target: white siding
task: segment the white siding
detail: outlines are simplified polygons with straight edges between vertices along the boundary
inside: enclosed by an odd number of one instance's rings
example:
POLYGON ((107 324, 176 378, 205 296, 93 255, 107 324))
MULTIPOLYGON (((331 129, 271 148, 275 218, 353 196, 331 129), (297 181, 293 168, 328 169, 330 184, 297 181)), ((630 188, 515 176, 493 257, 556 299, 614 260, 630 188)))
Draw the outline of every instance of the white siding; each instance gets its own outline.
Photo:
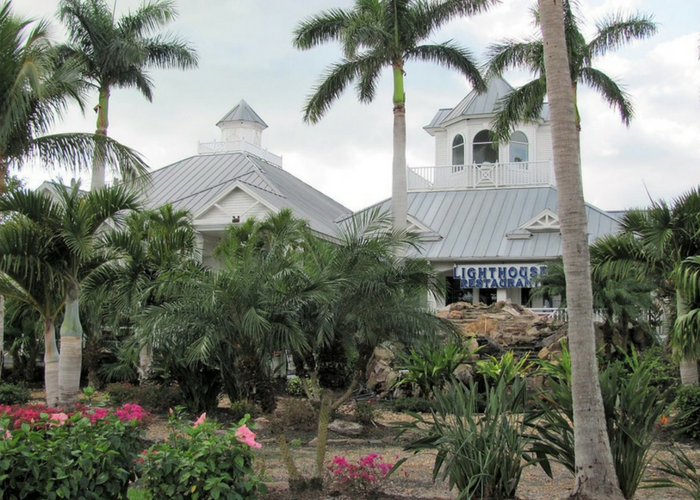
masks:
POLYGON ((211 223, 223 222, 230 223, 234 216, 240 217, 241 222, 249 218, 254 216, 259 219, 264 218, 270 211, 266 206, 260 203, 254 198, 240 189, 236 189, 199 217, 194 222, 211 223))
POLYGON ((537 127, 536 142, 535 161, 541 161, 552 160, 553 156, 551 133, 551 129, 549 125, 545 125, 537 127))

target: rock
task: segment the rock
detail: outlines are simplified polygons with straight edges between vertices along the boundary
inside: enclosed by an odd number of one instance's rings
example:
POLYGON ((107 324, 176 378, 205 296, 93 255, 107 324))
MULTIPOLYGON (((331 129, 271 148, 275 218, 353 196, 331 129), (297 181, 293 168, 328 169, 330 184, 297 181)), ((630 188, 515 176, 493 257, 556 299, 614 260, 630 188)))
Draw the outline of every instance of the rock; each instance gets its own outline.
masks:
POLYGON ((344 436, 356 437, 361 435, 363 431, 363 426, 357 423, 341 420, 335 420, 329 424, 328 429, 344 436))
POLYGON ((538 356, 538 358, 542 360, 548 360, 550 356, 551 353, 548 347, 544 347, 539 351, 538 356))
POLYGON ((255 424, 257 430, 263 430, 269 428, 270 424, 270 422, 267 418, 263 417, 259 417, 253 420, 255 424))
POLYGON ((452 374, 455 378, 465 384, 467 384, 471 379, 473 375, 472 372, 472 368, 469 364, 462 363, 456 367, 452 374))

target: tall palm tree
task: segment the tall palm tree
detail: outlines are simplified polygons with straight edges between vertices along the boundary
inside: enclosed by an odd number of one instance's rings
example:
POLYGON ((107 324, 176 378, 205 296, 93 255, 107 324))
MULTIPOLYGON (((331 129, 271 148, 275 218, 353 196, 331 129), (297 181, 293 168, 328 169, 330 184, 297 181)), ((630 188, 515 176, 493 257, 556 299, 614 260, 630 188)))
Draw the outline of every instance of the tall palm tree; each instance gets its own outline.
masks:
POLYGON ((378 77, 385 67, 391 68, 393 76, 393 119, 392 209, 395 228, 405 228, 407 223, 406 144, 406 99, 404 89, 405 63, 412 61, 434 62, 458 71, 466 77, 478 91, 484 91, 486 87, 469 51, 451 41, 439 44, 426 43, 437 29, 456 17, 462 15, 472 15, 486 10, 495 0, 356 0, 352 9, 330 9, 301 22, 296 29, 293 42, 295 47, 304 50, 332 41, 340 42, 344 58, 329 68, 322 80, 314 89, 304 108, 304 122, 317 123, 350 83, 355 82, 359 101, 367 104, 374 99, 378 77))
MULTIPOLYGON (((614 79, 592 66, 595 59, 633 40, 647 38, 656 33, 656 25, 650 16, 639 14, 624 16, 620 13, 609 16, 596 23, 596 33, 588 43, 581 32, 581 20, 573 13, 571 0, 564 0, 563 4, 565 15, 565 34, 569 60, 569 68, 574 98, 574 106, 577 129, 581 128, 580 115, 577 103, 577 88, 579 84, 585 84, 597 91, 613 107, 617 109, 624 124, 628 126, 634 112, 629 96, 614 79)), ((507 141, 516 124, 539 119, 547 92, 542 37, 532 37, 524 40, 508 39, 500 43, 491 45, 488 49, 489 60, 486 65, 489 74, 500 75, 509 68, 525 69, 534 75, 534 79, 505 96, 500 104, 501 108, 491 124, 496 137, 507 141)), ((534 9, 534 22, 539 25, 540 13, 534 9)))
MULTIPOLYGON (((29 226, 36 225, 49 234, 47 238, 50 244, 48 255, 60 262, 60 266, 54 273, 59 280, 63 295, 60 300, 64 308, 64 318, 60 328, 61 348, 58 370, 59 403, 68 408, 74 406, 78 396, 82 359, 82 329, 79 312, 80 288, 82 281, 104 261, 100 251, 103 237, 113 224, 118 221, 123 211, 140 209, 137 196, 125 185, 105 188, 85 194, 79 190, 79 183, 68 189, 60 184, 53 184, 53 192, 39 191, 22 191, 7 194, 0 199, 0 212, 13 212, 16 218, 29 226)), ((23 269, 29 280, 42 280, 41 270, 48 263, 32 260, 33 267, 27 266, 23 269)), ((26 240, 24 252, 29 253, 33 242, 26 240)))
POLYGON ((45 21, 33 23, 29 19, 18 18, 13 14, 10 1, 0 5, 0 195, 5 191, 6 179, 10 167, 20 168, 31 160, 38 160, 44 168, 53 169, 60 166, 75 169, 88 168, 94 157, 112 166, 119 168, 124 178, 135 178, 144 174, 148 168, 139 155, 115 141, 89 134, 65 134, 45 135, 72 100, 82 104, 83 87, 77 65, 73 60, 60 61, 47 35, 48 25, 45 21))
POLYGON ((558 200, 569 315, 569 332, 568 339, 571 356, 571 383, 575 425, 574 430, 576 474, 572 497, 596 500, 623 498, 617 479, 609 442, 598 374, 593 317, 593 303, 587 223, 579 160, 580 148, 565 30, 565 11, 561 0, 539 0, 544 64, 551 111, 554 168, 558 191, 558 200))
MULTIPOLYGON (((59 17, 68 29, 70 44, 63 47, 64 55, 78 60, 84 79, 98 90, 99 96, 95 109, 97 113, 96 135, 107 136, 110 91, 114 88, 136 88, 151 102, 153 97, 153 83, 146 70, 150 68, 165 68, 176 67, 182 69, 197 67, 197 57, 193 48, 178 37, 158 34, 158 30, 173 21, 177 15, 173 0, 154 0, 144 4, 134 12, 115 20, 115 15, 106 0, 60 0, 59 17)), ((105 185, 105 163, 97 156, 93 164, 91 189, 96 189, 105 185)))

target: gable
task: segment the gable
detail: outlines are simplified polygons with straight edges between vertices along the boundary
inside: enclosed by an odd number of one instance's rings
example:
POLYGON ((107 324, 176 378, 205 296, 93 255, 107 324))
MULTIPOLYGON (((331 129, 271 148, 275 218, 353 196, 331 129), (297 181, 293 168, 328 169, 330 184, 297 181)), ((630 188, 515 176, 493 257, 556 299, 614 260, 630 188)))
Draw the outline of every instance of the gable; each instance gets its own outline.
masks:
POLYGON ((237 186, 227 194, 227 195, 215 202, 203 212, 195 217, 195 223, 216 224, 230 224, 236 216, 240 222, 252 217, 259 219, 263 218, 268 214, 274 211, 268 206, 244 190, 239 186, 237 186))
POLYGON ((545 209, 533 218, 528 221, 519 228, 519 229, 528 231, 532 233, 549 232, 560 232, 560 227, 559 220, 557 215, 549 209, 545 209))

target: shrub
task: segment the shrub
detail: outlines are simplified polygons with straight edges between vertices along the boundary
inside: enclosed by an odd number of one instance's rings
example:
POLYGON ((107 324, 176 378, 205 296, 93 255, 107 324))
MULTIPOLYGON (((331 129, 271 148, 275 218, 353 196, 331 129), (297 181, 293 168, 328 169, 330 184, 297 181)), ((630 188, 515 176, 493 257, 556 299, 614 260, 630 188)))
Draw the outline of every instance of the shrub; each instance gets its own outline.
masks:
POLYGON ((433 391, 439 392, 452 378, 457 367, 469 360, 476 351, 471 351, 468 346, 463 345, 459 339, 452 339, 446 344, 439 340, 432 339, 421 341, 411 348, 408 353, 400 355, 400 364, 397 369, 408 372, 398 383, 399 385, 414 384, 419 387, 421 396, 429 396, 433 391))
POLYGON ((318 412, 307 399, 286 398, 281 401, 277 409, 277 415, 281 424, 285 430, 306 431, 315 431, 318 425, 318 412))
POLYGON ((357 422, 362 424, 367 425, 371 424, 374 420, 375 410, 374 406, 370 403, 357 403, 354 410, 354 418, 357 422))
POLYGON ((401 398, 393 400, 392 405, 394 411, 398 412, 429 413, 437 408, 434 401, 422 398, 401 398))
POLYGON ((26 403, 30 400, 31 396, 30 390, 25 385, 5 384, 0 384, 0 405, 9 405, 22 404, 26 403))
POLYGON ((483 415, 476 416, 481 399, 473 382, 467 388, 462 384, 453 384, 445 394, 436 394, 437 408, 428 420, 415 414, 413 422, 403 426, 419 431, 423 436, 407 445, 405 449, 417 452, 428 448, 437 452, 433 469, 433 479, 447 479, 451 490, 455 485, 460 492, 460 498, 480 499, 489 498, 514 498, 523 468, 535 462, 525 452, 531 439, 525 434, 526 426, 523 416, 514 413, 520 406, 526 389, 524 381, 516 379, 510 386, 501 378, 494 387, 485 387, 483 415))
POLYGON ((218 499, 233 500, 256 500, 258 492, 266 493, 266 487, 253 472, 253 454, 250 447, 261 447, 255 440, 255 434, 250 431, 243 420, 236 426, 221 434, 219 425, 206 419, 206 413, 202 415, 192 426, 184 422, 179 415, 171 415, 172 432, 166 441, 154 444, 148 450, 144 450, 136 462, 141 484, 145 490, 150 493, 152 500, 183 500, 191 498, 202 500, 218 499))
POLYGON ((169 386, 149 384, 140 385, 134 385, 127 383, 114 383, 106 386, 104 390, 109 396, 112 403, 116 405, 120 405, 129 402, 135 403, 143 407, 149 411, 162 413, 178 406, 187 406, 186 402, 178 386, 169 386))
POLYGON ((0 423, 5 439, 0 439, 0 498, 11 500, 23 498, 80 498, 88 500, 125 499, 129 483, 134 473, 134 459, 143 446, 138 418, 132 418, 138 410, 130 408, 119 414, 114 411, 96 415, 85 410, 70 416, 64 413, 36 413, 37 409, 6 408, 5 416, 0 418, 0 423))
MULTIPOLYGON (((619 361, 610 362, 600 373, 601 390, 609 440, 619 486, 626 499, 632 498, 640 482, 649 457, 651 446, 658 433, 657 425, 665 411, 665 400, 663 392, 652 384, 652 363, 639 359, 634 351, 619 361)), ((573 418, 573 406, 571 392, 571 367, 568 352, 564 350, 559 364, 543 362, 543 372, 548 375, 548 389, 539 396, 539 408, 532 417, 543 417, 533 426, 538 432, 537 441, 533 449, 536 453, 550 457, 562 464, 573 474, 575 469, 573 418)), ((546 460, 541 463, 548 472, 548 464, 546 460)))
POLYGON ((522 379, 531 371, 533 364, 529 362, 527 354, 518 360, 516 360, 512 352, 508 351, 499 358, 490 356, 485 360, 479 360, 476 364, 476 373, 487 379, 492 383, 502 378, 508 384, 512 383, 515 379, 522 379))
POLYGON ((676 398, 674 404, 678 414, 674 420, 674 426, 684 434, 694 439, 700 438, 700 386, 693 385, 689 386, 681 386, 676 391, 676 398))
MULTIPOLYGON (((285 389, 287 394, 292 397, 306 397, 302 384, 301 378, 295 376, 287 379, 285 389)), ((310 379, 306 378, 307 385, 310 384, 310 379)))
POLYGON ((353 464, 347 461, 346 456, 335 456, 331 464, 328 468, 332 476, 332 480, 347 489, 358 492, 371 492, 377 489, 382 481, 384 481, 404 460, 401 461, 395 465, 387 462, 383 462, 383 457, 375 453, 373 453, 359 459, 358 464, 353 464))
POLYGON ((256 418, 260 413, 258 406, 253 402, 246 399, 231 402, 230 407, 232 414, 233 420, 242 420, 247 414, 252 418, 256 418))
POLYGON ((681 448, 672 448, 671 453, 674 459, 673 463, 663 460, 659 460, 659 471, 671 477, 654 478, 648 481, 648 487, 653 488, 666 488, 670 487, 680 489, 688 493, 693 500, 700 500, 700 473, 694 463, 697 463, 697 456, 692 458, 687 455, 681 448))

